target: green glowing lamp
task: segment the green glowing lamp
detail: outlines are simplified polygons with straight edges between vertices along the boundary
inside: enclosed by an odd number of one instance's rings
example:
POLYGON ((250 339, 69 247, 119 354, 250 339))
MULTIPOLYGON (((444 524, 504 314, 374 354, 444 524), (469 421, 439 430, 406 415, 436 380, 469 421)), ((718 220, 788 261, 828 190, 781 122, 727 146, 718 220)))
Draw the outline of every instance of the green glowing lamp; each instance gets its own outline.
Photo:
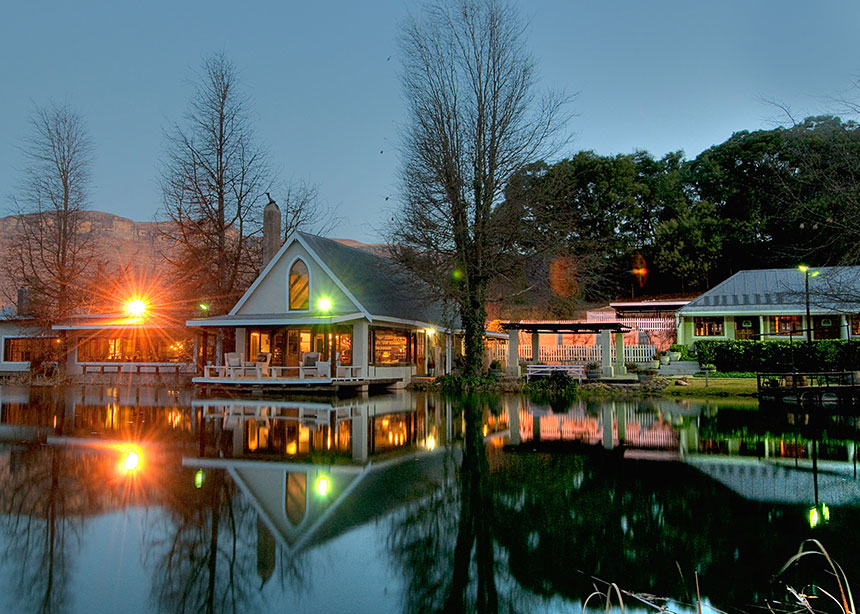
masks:
POLYGON ((814 277, 818 276, 820 272, 816 270, 811 270, 809 266, 805 264, 801 264, 797 266, 798 270, 802 272, 807 273, 810 277, 814 277))
POLYGON ((318 304, 320 311, 327 312, 331 310, 332 306, 332 302, 329 298, 325 297, 319 299, 318 304))
POLYGON ((204 471, 201 469, 195 473, 194 480, 194 484, 197 489, 202 488, 204 480, 205 474, 204 476, 204 471))
POLYGON ((325 476, 321 476, 316 483, 316 491, 319 496, 327 496, 329 489, 329 479, 325 476))
POLYGON ((209 308, 208 304, 204 303, 200 303, 199 306, 199 308, 203 311, 208 311, 209 309, 209 308))
POLYGON ((829 522, 830 518, 830 512, 829 507, 824 503, 822 503, 817 506, 813 507, 808 510, 808 520, 810 528, 814 528, 821 524, 829 522))

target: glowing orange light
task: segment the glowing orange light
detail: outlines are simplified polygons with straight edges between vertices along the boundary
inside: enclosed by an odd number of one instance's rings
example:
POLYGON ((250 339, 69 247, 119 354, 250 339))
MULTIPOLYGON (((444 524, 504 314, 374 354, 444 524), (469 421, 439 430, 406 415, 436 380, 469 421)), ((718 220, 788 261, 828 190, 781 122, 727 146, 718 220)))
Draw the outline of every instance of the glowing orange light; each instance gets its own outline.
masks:
POLYGON ((126 455, 123 461, 123 466, 126 472, 132 472, 136 470, 140 465, 140 455, 135 451, 131 449, 126 455))
POLYGON ((126 303, 126 308, 129 315, 136 318, 141 318, 146 314, 148 307, 145 301, 139 298, 133 298, 126 303))
POLYGON ((640 287, 644 286, 649 272, 647 268, 647 264, 644 257, 640 253, 636 253, 633 257, 632 268, 631 272, 636 280, 639 286, 640 287))
POLYGON ((287 444, 286 450, 287 454, 292 455, 296 454, 297 450, 297 446, 296 442, 291 442, 287 444))

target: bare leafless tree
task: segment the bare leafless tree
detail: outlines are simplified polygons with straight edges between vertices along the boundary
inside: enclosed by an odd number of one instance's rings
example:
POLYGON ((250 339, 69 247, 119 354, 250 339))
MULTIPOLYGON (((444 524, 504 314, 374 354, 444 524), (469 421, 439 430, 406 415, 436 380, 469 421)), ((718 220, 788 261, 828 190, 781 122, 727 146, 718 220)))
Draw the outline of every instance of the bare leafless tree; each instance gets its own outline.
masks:
POLYGON ((3 270, 10 283, 7 287, 8 298, 14 300, 17 288, 28 288, 30 293, 29 313, 45 324, 55 322, 75 309, 85 297, 88 271, 94 260, 93 237, 85 220, 93 154, 93 148, 83 118, 67 104, 53 105, 35 108, 30 121, 31 132, 22 145, 25 163, 20 182, 11 202, 17 226, 8 240, 8 252, 3 261, 3 270))
POLYGON ((169 222, 159 225, 171 247, 165 256, 173 267, 178 282, 188 289, 189 299, 209 301, 211 313, 225 313, 247 287, 259 268, 255 235, 260 232, 262 208, 266 201, 264 194, 272 186, 272 174, 265 148, 256 143, 249 113, 249 101, 241 92, 238 70, 221 52, 205 59, 194 84, 194 92, 183 124, 174 123, 166 133, 167 144, 161 175, 163 201, 162 212, 169 222))
POLYGON ((536 63, 525 47, 525 26, 514 7, 503 0, 443 0, 425 6, 421 17, 409 21, 402 30, 400 45, 403 57, 401 80, 410 113, 403 135, 402 204, 391 224, 389 242, 395 245, 394 255, 414 272, 456 302, 465 333, 466 375, 480 370, 488 283, 510 266, 511 256, 516 250, 518 224, 515 217, 499 208, 508 179, 529 163, 551 154, 561 144, 557 138, 564 121, 565 96, 549 95, 539 100, 535 93, 536 63))
POLYGON ((296 179, 285 185, 279 185, 274 189, 282 212, 283 222, 282 228, 284 241, 296 230, 301 230, 321 235, 327 235, 339 223, 340 219, 333 207, 321 201, 319 194, 319 185, 304 179, 296 179))

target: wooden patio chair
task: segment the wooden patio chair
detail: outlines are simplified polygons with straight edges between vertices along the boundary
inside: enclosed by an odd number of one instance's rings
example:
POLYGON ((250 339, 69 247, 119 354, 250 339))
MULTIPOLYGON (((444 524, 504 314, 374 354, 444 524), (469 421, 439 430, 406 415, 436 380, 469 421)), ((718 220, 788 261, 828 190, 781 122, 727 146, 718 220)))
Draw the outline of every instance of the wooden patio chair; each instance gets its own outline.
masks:
POLYGON ((311 375, 316 376, 320 373, 317 366, 320 356, 320 352, 306 352, 302 354, 301 362, 302 370, 305 375, 311 375))
POLYGON ((230 377, 235 377, 237 370, 241 371, 243 368, 243 354, 238 352, 228 352, 224 354, 224 366, 225 376, 230 377))
POLYGON ((258 374, 263 377, 270 377, 270 365, 272 356, 271 352, 259 352, 256 356, 253 364, 257 370, 258 374))

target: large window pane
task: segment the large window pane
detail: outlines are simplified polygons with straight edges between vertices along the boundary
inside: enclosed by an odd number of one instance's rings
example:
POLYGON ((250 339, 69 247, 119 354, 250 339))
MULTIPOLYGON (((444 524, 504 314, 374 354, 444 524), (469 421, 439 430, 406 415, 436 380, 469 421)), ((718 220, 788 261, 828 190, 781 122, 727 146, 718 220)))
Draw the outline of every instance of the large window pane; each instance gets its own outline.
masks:
POLYGON ((408 362, 407 341, 407 333, 403 331, 376 329, 373 332, 373 364, 396 364, 408 362))

